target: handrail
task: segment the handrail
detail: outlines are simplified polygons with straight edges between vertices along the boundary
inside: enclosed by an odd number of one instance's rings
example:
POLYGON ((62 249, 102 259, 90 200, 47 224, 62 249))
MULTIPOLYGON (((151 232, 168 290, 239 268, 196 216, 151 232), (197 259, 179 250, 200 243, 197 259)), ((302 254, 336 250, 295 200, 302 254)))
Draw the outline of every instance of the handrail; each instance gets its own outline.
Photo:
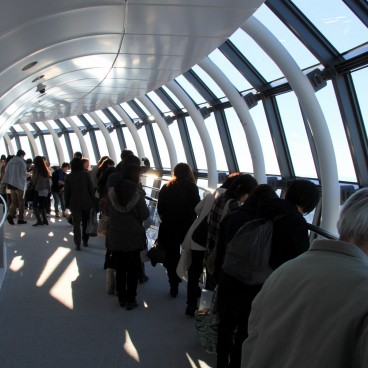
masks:
POLYGON ((308 229, 313 232, 326 238, 332 240, 338 240, 338 237, 334 234, 326 230, 314 225, 307 223, 308 229))
POLYGON ((3 225, 7 216, 8 208, 7 203, 4 197, 0 194, 0 198, 2 201, 4 205, 4 215, 0 222, 0 227, 1 229, 3 225))
POLYGON ((157 199, 147 196, 145 196, 146 199, 152 201, 152 202, 156 202, 157 204, 158 200, 157 199))

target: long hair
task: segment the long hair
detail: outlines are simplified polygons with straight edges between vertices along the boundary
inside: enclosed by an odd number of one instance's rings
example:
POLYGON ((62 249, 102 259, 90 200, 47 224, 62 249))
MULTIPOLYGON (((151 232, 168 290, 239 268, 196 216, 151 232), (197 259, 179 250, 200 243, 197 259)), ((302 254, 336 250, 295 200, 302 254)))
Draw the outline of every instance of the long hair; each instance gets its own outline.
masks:
POLYGON ((75 157, 71 160, 70 165, 72 174, 74 172, 80 171, 83 171, 83 164, 82 159, 78 157, 75 157))
POLYGON ((228 190, 227 188, 226 194, 229 198, 233 198, 237 200, 239 200, 243 195, 248 194, 258 185, 257 181, 252 175, 248 174, 242 174, 235 177, 230 186, 228 190))
POLYGON ((180 163, 175 166, 173 173, 172 179, 166 184, 166 186, 170 186, 172 184, 177 183, 181 184, 182 183, 187 182, 195 184, 195 176, 194 178, 193 172, 190 166, 186 163, 180 163))
POLYGON ((140 180, 140 176, 141 172, 140 167, 136 165, 126 165, 123 174, 120 178, 119 182, 114 187, 115 192, 118 203, 122 206, 126 206, 136 191, 140 180))
POLYGON ((50 177, 50 171, 46 164, 45 160, 40 156, 36 156, 34 159, 34 167, 33 172, 37 172, 40 175, 44 177, 50 177))

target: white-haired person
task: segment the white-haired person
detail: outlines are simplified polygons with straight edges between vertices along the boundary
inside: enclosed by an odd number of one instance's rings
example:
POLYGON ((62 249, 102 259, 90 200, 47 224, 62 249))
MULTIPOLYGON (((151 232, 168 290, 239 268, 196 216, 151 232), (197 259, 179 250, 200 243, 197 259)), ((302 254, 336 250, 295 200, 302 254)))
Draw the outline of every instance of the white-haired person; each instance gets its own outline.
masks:
POLYGON ((337 225, 340 240, 326 240, 318 239, 313 242, 309 250, 300 256, 284 264, 272 273, 253 302, 248 327, 249 336, 243 343, 241 368, 327 368, 368 367, 368 188, 356 192, 344 204, 337 225))

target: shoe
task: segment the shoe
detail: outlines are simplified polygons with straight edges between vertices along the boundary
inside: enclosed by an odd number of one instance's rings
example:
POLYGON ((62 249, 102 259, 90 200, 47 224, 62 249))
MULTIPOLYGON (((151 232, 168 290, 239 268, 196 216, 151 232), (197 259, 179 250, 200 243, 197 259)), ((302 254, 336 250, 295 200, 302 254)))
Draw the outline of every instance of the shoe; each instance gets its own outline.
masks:
POLYGON ((138 303, 135 301, 131 302, 126 302, 126 308, 127 310, 131 310, 137 307, 138 307, 138 303))
POLYGON ((81 250, 80 244, 76 244, 76 250, 79 251, 81 250))
POLYGON ((27 221, 23 220, 18 220, 17 223, 18 225, 23 224, 27 224, 27 221))
POLYGON ((170 294, 173 298, 177 297, 178 293, 178 285, 173 285, 175 286, 171 286, 170 289, 170 294))
POLYGON ((7 218, 8 223, 12 225, 14 225, 14 221, 12 216, 10 215, 8 215, 7 218))
POLYGON ((83 245, 84 247, 88 247, 88 242, 87 241, 83 241, 83 245))
POLYGON ((145 275, 143 277, 139 278, 139 283, 142 284, 148 281, 149 279, 149 277, 145 275))
POLYGON ((188 304, 187 308, 186 306, 185 315, 192 317, 194 317, 195 313, 195 312, 197 309, 196 307, 190 306, 188 304))
POLYGON ((56 212, 55 215, 56 218, 60 218, 60 216, 59 212, 56 212))
POLYGON ((37 221, 36 223, 31 226, 39 226, 43 225, 43 222, 39 222, 37 221))

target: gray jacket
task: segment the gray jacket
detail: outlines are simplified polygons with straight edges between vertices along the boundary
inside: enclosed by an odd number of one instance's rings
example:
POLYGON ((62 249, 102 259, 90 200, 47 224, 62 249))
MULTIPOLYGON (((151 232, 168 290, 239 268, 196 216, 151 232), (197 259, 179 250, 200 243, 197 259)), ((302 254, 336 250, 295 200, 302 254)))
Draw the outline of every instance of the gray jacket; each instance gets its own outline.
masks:
POLYGON ((355 245, 341 241, 325 240, 315 240, 307 252, 281 266, 270 276, 253 302, 248 327, 249 336, 243 345, 241 368, 328 368, 353 368, 368 367, 368 256, 355 245))
POLYGON ((43 175, 39 175, 38 171, 34 171, 32 175, 31 182, 34 187, 35 191, 48 190, 50 191, 50 177, 44 177, 43 175))
POLYGON ((107 212, 109 219, 109 227, 106 244, 108 250, 113 251, 131 252, 138 250, 143 250, 146 244, 146 238, 145 229, 142 222, 149 217, 149 210, 145 202, 144 192, 137 187, 136 191, 126 206, 122 206, 118 203, 114 187, 108 189, 108 197, 107 212))
POLYGON ((7 163, 3 179, 3 184, 8 184, 13 186, 23 191, 25 189, 27 173, 26 170, 26 164, 24 160, 17 156, 15 156, 7 163))

